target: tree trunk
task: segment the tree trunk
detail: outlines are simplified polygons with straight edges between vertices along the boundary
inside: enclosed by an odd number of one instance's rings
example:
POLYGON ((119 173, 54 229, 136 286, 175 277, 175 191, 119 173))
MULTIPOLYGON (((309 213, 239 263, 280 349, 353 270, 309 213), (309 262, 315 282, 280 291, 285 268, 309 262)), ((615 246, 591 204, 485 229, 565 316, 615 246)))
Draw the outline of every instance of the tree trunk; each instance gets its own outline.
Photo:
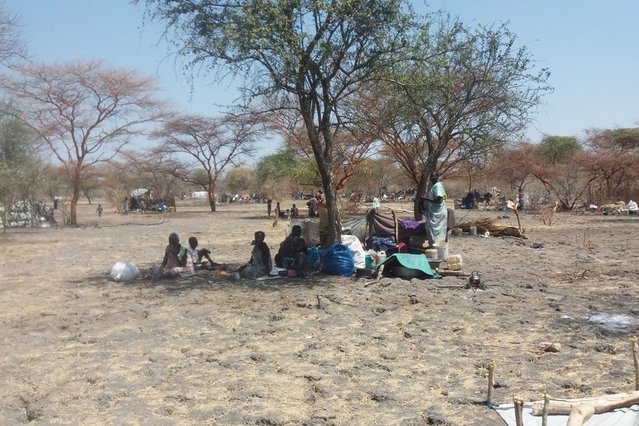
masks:
POLYGON ((336 189, 333 188, 332 181, 328 181, 329 185, 323 184, 324 189, 328 222, 326 226, 326 232, 321 240, 322 247, 327 247, 333 243, 341 243, 341 224, 339 210, 337 206, 337 198, 336 189))
POLYGON ((3 233, 6 233, 6 231, 8 224, 7 218, 8 216, 9 208, 7 203, 4 204, 4 209, 2 215, 2 217, 0 217, 0 220, 2 220, 3 229, 3 233))
POLYGON ((209 186, 207 193, 211 212, 216 212, 216 208, 215 191, 216 187, 214 183, 210 183, 209 186))
POLYGON ((82 191, 86 198, 87 198, 89 206, 90 205, 92 205, 92 202, 91 197, 87 190, 84 190, 82 191))
POLYGON ((78 222, 77 221, 77 205, 80 195, 80 189, 79 180, 74 180, 73 185, 73 193, 70 204, 70 224, 73 226, 77 226, 78 222))
POLYGON ((414 203, 414 216, 415 220, 421 220, 423 215, 421 204, 421 198, 426 196, 426 193, 428 185, 428 178, 430 174, 430 170, 423 169, 419 182, 417 186, 416 191, 414 203))

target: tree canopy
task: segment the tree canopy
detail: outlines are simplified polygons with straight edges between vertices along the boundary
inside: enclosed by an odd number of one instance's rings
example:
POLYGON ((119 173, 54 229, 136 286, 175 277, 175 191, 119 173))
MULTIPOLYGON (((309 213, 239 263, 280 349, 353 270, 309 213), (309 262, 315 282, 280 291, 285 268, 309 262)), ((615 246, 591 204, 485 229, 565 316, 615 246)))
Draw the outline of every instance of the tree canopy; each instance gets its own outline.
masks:
POLYGON ((341 128, 340 104, 361 85, 376 78, 378 70, 405 59, 409 50, 410 33, 416 25, 407 2, 400 0, 361 0, 330 2, 307 0, 285 2, 262 0, 250 0, 210 2, 202 0, 181 1, 163 0, 136 0, 147 4, 151 16, 164 20, 171 31, 170 36, 181 53, 191 58, 191 66, 220 67, 245 76, 247 96, 273 95, 279 97, 297 110, 302 118, 321 178, 326 199, 328 227, 323 244, 340 241, 341 229, 336 193, 337 185, 332 174, 335 159, 333 134, 341 128))
POLYGON ((576 137, 572 136, 568 137, 558 136, 545 136, 539 144, 537 149, 539 154, 548 164, 552 165, 565 164, 578 153, 582 152, 583 148, 576 137))
MULTIPOLYGON (((179 115, 167 121, 162 129, 156 132, 155 136, 162 141, 161 151, 171 154, 182 154, 195 161, 191 167, 188 162, 181 162, 182 167, 174 169, 173 173, 182 180, 200 187, 207 192, 212 213, 216 210, 215 198, 217 181, 230 166, 238 166, 244 158, 254 152, 253 145, 256 138, 260 133, 262 125, 258 118, 254 116, 244 116, 240 117, 228 116, 215 119, 196 115, 179 115)), ((176 157, 173 161, 180 162, 176 157)))
POLYGON ((14 98, 20 112, 14 116, 22 120, 46 145, 57 161, 64 166, 73 185, 73 193, 70 205, 70 220, 73 225, 77 224, 76 206, 81 192, 81 182, 88 168, 98 163, 110 160, 130 141, 132 136, 142 133, 146 124, 155 120, 162 104, 153 98, 155 87, 152 80, 129 70, 108 68, 102 61, 80 61, 53 65, 29 63, 14 67, 16 72, 6 78, 5 87, 14 98))
MULTIPOLYGON (((420 33, 414 61, 397 64, 389 75, 387 81, 374 87, 368 95, 369 101, 364 103, 364 121, 372 131, 378 133, 385 144, 384 153, 398 162, 409 178, 413 179, 419 196, 425 192, 430 172, 436 169, 441 175, 467 162, 484 163, 489 153, 520 137, 529 121, 532 110, 539 104, 544 93, 550 90, 547 81, 549 74, 546 69, 536 70, 530 53, 524 46, 517 46, 517 37, 505 25, 473 28, 453 18, 441 16, 420 33)), ((416 199, 415 212, 419 208, 416 199)))

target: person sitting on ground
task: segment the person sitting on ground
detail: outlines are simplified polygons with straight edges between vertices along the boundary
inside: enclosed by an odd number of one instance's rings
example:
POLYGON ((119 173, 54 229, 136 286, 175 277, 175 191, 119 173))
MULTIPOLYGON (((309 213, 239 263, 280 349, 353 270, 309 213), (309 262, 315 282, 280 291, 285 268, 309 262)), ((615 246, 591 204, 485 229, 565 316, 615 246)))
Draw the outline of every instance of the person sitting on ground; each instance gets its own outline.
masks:
POLYGON ((279 250, 274 259, 277 267, 282 268, 292 266, 299 262, 299 255, 306 252, 306 241, 301 237, 302 233, 302 228, 298 225, 294 225, 291 230, 291 234, 280 244, 279 250))
POLYGON ((299 212, 297 207, 296 204, 292 204, 292 206, 290 210, 291 218, 298 218, 299 216, 299 212))
POLYGON ((164 257, 160 268, 159 275, 162 277, 184 277, 193 275, 194 271, 192 259, 188 255, 186 248, 179 243, 179 236, 175 233, 171 233, 168 239, 169 243, 166 247, 164 257))
POLYGON ((245 278, 253 279, 268 275, 272 269, 272 261, 269 247, 265 242, 265 233, 262 231, 255 232, 254 241, 251 243, 254 247, 251 254, 251 257, 248 263, 238 268, 237 272, 239 272, 240 277, 245 278))
POLYGON ((194 236, 189 237, 189 247, 186 249, 193 260, 194 266, 196 270, 201 269, 207 269, 211 270, 216 269, 224 269, 225 265, 221 264, 215 263, 210 256, 211 252, 209 249, 204 248, 198 249, 198 239, 194 236), (209 262, 206 264, 202 264, 202 258, 209 262))

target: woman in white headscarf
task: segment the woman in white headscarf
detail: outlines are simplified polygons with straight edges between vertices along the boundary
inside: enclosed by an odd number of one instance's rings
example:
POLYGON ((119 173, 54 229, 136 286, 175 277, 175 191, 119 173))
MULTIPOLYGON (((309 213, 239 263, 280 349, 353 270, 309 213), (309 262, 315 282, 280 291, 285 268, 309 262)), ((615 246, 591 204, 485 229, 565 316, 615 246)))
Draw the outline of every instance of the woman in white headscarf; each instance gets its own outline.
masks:
POLYGON ((426 199, 428 203, 424 219, 427 225, 428 231, 428 235, 430 246, 438 242, 442 242, 446 241, 447 235, 448 217, 446 203, 447 196, 443 186, 439 180, 439 176, 436 172, 432 172, 430 176, 431 182, 431 186, 426 199))

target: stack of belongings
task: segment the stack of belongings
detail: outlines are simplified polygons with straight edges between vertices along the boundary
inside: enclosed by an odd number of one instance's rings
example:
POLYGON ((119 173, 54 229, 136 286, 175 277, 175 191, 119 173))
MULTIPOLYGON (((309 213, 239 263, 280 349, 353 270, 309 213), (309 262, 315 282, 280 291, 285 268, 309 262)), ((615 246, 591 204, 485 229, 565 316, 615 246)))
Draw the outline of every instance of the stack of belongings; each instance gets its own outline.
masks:
POLYGON ((411 236, 419 235, 422 239, 426 239, 426 227, 424 221, 419 221, 404 219, 399 219, 394 215, 390 216, 381 214, 371 210, 368 215, 368 233, 369 237, 366 242, 366 246, 376 251, 384 251, 388 255, 398 252, 409 252, 411 236))

